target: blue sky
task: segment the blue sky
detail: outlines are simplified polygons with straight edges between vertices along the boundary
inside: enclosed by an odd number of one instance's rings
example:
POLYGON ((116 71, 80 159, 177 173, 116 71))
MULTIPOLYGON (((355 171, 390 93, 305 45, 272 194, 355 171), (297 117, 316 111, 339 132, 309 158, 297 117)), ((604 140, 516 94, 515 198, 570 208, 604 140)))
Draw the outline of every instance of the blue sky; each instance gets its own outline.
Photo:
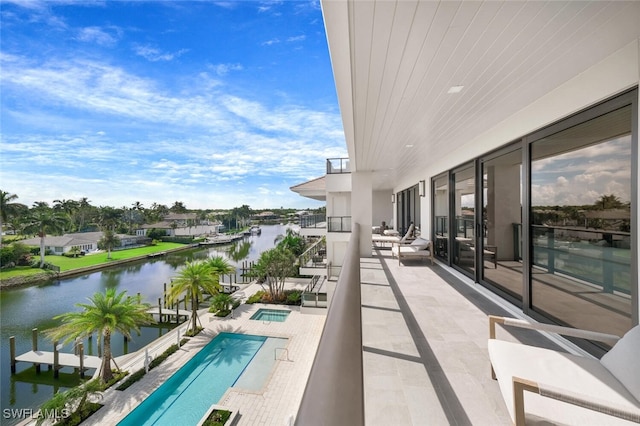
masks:
POLYGON ((17 201, 29 205, 34 202, 87 197, 93 205, 123 207, 138 201, 148 208, 154 202, 169 205, 181 200, 190 209, 229 208, 246 204, 253 208, 316 207, 322 204, 296 195, 289 187, 324 174, 325 158, 347 156, 319 1, 194 1, 155 1, 151 2, 1 1, 1 145, 0 189, 19 196, 17 201))

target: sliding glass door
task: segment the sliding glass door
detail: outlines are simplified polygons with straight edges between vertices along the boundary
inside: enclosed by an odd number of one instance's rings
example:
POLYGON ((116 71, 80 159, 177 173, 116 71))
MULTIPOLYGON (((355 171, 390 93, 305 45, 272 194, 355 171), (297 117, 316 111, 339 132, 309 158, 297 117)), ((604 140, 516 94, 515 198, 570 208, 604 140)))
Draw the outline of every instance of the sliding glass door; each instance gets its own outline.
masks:
POLYGON ((523 284, 522 273, 523 267, 521 243, 522 239, 522 151, 519 144, 514 147, 509 147, 482 160, 482 233, 481 238, 482 248, 480 278, 482 283, 495 287, 518 301, 522 302, 523 284))
POLYGON ((628 105, 533 141, 531 145, 531 228, 530 232, 531 266, 530 270, 532 309, 563 324, 622 335, 632 326, 632 284, 631 228, 632 158, 632 106, 628 105))
POLYGON ((475 165, 472 163, 456 170, 452 173, 453 187, 453 229, 451 233, 452 237, 452 263, 459 268, 475 278, 476 258, 476 192, 475 165))
MULTIPOLYGON (((432 212, 432 237, 436 257, 513 303, 520 305, 525 313, 539 320, 620 335, 638 321, 638 244, 634 239, 637 234, 639 201, 634 186, 638 173, 638 93, 636 89, 594 106, 527 135, 498 150, 488 153, 468 163, 435 176, 431 180, 432 212)), ((588 349, 597 354, 601 349, 591 345, 588 349)))
POLYGON ((433 218, 433 225, 432 223, 434 238, 433 236, 435 256, 448 263, 449 231, 449 174, 445 173, 440 175, 432 180, 433 218))

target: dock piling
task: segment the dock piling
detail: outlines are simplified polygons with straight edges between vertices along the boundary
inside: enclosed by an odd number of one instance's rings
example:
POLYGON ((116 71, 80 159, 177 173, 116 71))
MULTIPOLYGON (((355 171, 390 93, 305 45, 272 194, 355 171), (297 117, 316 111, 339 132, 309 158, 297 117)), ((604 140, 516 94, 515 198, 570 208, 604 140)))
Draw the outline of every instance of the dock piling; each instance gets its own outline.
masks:
POLYGON ((58 378, 59 376, 59 346, 58 341, 54 342, 53 362, 54 374, 54 378, 58 378))
POLYGON ((85 372, 84 365, 84 347, 83 342, 80 342, 78 346, 79 354, 80 373, 80 377, 83 378, 85 377, 84 370, 85 372))
MULTIPOLYGON (((38 329, 33 327, 32 332, 32 350, 35 352, 39 351, 38 350, 38 329)), ((39 374, 41 370, 40 368, 40 364, 36 363, 34 363, 35 370, 37 374, 39 374)))
POLYGON ((15 361, 16 356, 15 337, 16 336, 12 336, 9 338, 10 344, 10 349, 11 369, 11 373, 14 374, 16 373, 16 359, 15 361))

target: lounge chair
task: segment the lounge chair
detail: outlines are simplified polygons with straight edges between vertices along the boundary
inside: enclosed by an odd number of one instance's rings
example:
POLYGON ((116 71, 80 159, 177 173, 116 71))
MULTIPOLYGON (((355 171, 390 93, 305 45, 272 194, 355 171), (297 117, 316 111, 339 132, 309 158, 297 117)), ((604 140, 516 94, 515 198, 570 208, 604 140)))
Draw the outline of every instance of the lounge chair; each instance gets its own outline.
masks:
POLYGON ((400 238, 397 231, 393 230, 385 230, 382 235, 376 234, 372 234, 372 245, 375 247, 385 247, 387 244, 392 245, 397 242, 402 241, 407 241, 414 232, 414 226, 412 223, 404 236, 400 238))
POLYGON ((528 424, 598 425, 611 425, 640 423, 640 325, 635 326, 622 337, 566 327, 544 324, 535 324, 511 318, 490 316, 490 334, 488 350, 492 368, 492 377, 498 380, 499 387, 512 419, 517 426, 528 424), (600 360, 587 356, 582 356, 496 339, 496 324, 500 324, 549 332, 608 343, 613 346, 600 360))
POLYGON ((392 257, 398 257, 399 266, 401 263, 402 259, 429 259, 432 265, 434 263, 433 250, 433 246, 432 242, 421 237, 419 237, 412 241, 399 241, 393 244, 392 251, 392 257))

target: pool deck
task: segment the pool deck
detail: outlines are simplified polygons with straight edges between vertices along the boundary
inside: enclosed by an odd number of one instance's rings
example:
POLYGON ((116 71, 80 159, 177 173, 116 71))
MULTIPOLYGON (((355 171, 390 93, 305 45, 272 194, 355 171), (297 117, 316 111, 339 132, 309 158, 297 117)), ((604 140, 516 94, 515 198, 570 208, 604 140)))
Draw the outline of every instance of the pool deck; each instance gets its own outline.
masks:
MULTIPOLYGON (((289 417, 296 414, 307 380, 300 379, 308 376, 316 351, 326 316, 301 314, 299 307, 293 306, 289 307, 277 306, 276 309, 290 309, 291 312, 285 322, 267 322, 249 319, 259 308, 274 308, 273 305, 256 304, 252 305, 243 304, 234 311, 234 317, 218 318, 208 313, 203 313, 200 317, 204 330, 197 336, 192 338, 180 350, 169 357, 159 366, 149 372, 140 380, 124 391, 118 391, 113 387, 107 390, 99 402, 105 406, 84 422, 83 425, 115 425, 128 414, 220 332, 231 332, 283 338, 288 338, 287 351, 277 351, 278 359, 271 374, 260 391, 230 387, 219 401, 212 401, 212 404, 221 405, 240 412, 238 425, 284 425, 289 417)), ((138 361, 127 366, 131 373, 144 366, 138 361)), ((251 294, 252 290, 248 289, 244 293, 251 294)))

